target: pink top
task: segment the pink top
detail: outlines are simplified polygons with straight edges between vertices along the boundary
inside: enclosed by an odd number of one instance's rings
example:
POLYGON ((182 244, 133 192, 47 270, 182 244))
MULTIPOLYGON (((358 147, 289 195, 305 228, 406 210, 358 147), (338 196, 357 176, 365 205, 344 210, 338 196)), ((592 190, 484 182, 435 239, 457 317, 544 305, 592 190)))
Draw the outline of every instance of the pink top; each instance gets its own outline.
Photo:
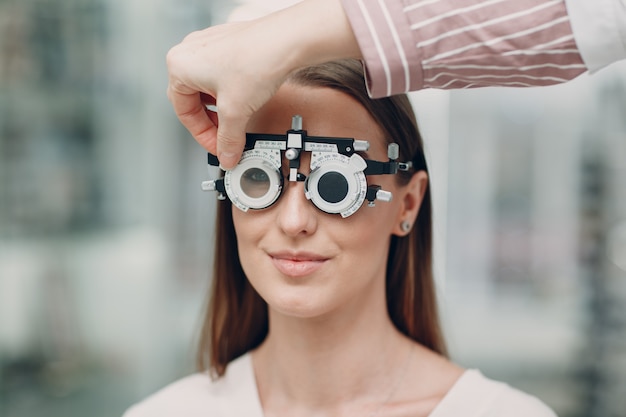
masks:
MULTIPOLYGON (((226 375, 213 382, 207 374, 197 374, 181 379, 166 387, 129 409, 122 417, 263 417, 263 411, 259 397, 250 354, 246 354, 229 364, 226 375)), ((476 370, 467 370, 454 385, 428 417, 556 417, 555 413, 538 399, 513 388, 506 384, 488 379, 476 370)))
POLYGON ((576 44, 564 0, 465 0, 461 3, 442 0, 341 0, 357 38, 363 55, 368 77, 368 87, 372 97, 381 97, 426 88, 467 88, 485 86, 514 86, 519 87, 549 85, 566 81, 576 77, 587 70, 576 44))

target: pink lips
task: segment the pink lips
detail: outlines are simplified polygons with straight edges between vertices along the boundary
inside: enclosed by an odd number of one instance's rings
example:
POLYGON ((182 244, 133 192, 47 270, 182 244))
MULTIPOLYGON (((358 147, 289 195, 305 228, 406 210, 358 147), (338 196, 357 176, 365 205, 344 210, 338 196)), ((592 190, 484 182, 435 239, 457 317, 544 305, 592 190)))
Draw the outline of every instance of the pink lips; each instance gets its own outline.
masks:
POLYGON ((294 277, 301 277, 309 275, 321 268, 328 259, 328 258, 316 254, 300 252, 296 253, 278 252, 280 253, 270 253, 271 260, 278 271, 287 276, 294 277))

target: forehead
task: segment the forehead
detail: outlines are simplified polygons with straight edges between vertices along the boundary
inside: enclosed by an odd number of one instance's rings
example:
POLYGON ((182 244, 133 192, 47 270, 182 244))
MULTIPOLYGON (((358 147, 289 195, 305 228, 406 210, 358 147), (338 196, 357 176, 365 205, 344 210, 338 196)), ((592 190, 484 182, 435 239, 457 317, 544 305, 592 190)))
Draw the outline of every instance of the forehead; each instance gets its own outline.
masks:
POLYGON ((312 136, 347 137, 369 141, 370 147, 369 154, 371 158, 382 159, 386 157, 387 144, 380 128, 368 112, 357 100, 346 94, 329 88, 302 86, 291 84, 284 84, 273 98, 252 117, 247 127, 247 132, 261 133, 284 134, 291 126, 291 119, 293 115, 301 115, 303 119, 303 129, 312 136))

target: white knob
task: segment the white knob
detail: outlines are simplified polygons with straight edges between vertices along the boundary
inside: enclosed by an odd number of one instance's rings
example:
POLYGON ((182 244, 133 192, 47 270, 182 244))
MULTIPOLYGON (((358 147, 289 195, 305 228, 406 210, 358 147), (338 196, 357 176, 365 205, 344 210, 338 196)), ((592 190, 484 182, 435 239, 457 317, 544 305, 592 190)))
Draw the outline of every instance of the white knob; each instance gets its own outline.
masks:
POLYGON ((209 181, 204 181, 201 183, 201 187, 203 191, 215 191, 216 189, 215 181, 213 180, 207 180, 209 181))
POLYGON ((369 142, 365 140, 355 140, 353 144, 354 148, 354 151, 358 152, 359 151, 368 151, 370 146, 369 142))
POLYGON ((298 131, 302 130, 302 124, 303 126, 302 120, 302 116, 298 115, 294 115, 292 118, 292 130, 294 130, 298 131))
POLYGON ((285 151, 285 157, 289 160, 294 160, 298 158, 299 154, 299 150, 292 148, 290 148, 285 151))
POLYGON ((388 202, 392 200, 392 193, 381 189, 376 192, 376 199, 379 200, 386 202, 388 202))
POLYGON ((399 156, 399 145, 396 143, 392 143, 388 145, 388 158, 391 160, 397 160, 399 156))

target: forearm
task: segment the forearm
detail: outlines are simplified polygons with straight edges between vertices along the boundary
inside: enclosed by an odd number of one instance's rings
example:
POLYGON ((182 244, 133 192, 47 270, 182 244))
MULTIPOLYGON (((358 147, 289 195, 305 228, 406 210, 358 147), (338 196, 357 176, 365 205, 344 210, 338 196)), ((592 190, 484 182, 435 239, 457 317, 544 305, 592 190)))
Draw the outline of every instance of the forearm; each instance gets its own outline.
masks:
POLYGON ((357 41, 345 13, 340 0, 305 0, 291 7, 268 16, 267 28, 277 25, 280 27, 280 32, 285 33, 276 40, 284 43, 283 48, 272 48, 281 51, 291 51, 285 56, 286 73, 304 67, 344 58, 358 58, 362 57, 357 41))
POLYGON ((368 70, 370 91, 374 97, 389 95, 424 88, 462 88, 484 86, 531 86, 552 84, 572 79, 586 70, 575 41, 564 0, 467 0, 461 8, 453 0, 427 1, 411 1, 343 0, 343 4, 358 38, 368 70), (376 51, 371 45, 376 45, 376 39, 386 39, 387 44, 376 51), (392 31, 395 37, 385 36, 392 31))

